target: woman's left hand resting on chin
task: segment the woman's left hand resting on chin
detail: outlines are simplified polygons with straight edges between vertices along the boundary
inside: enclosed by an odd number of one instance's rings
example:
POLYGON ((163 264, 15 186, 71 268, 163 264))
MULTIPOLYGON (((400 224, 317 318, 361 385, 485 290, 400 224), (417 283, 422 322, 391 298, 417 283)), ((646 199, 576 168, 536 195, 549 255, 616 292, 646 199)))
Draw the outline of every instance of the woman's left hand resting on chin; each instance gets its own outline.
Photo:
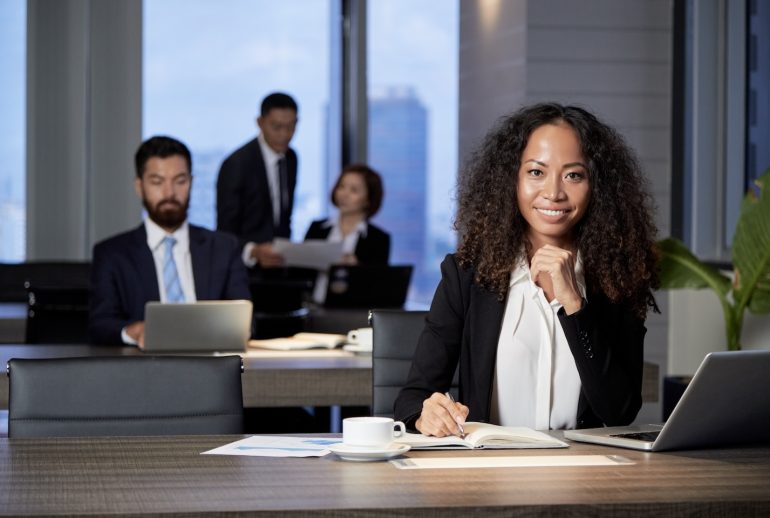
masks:
POLYGON ((463 404, 451 401, 446 395, 435 392, 428 399, 424 400, 421 414, 415 423, 415 427, 424 435, 439 437, 443 437, 451 435, 459 435, 460 431, 459 424, 463 424, 469 412, 469 408, 463 404))
POLYGON ((532 279, 537 283, 539 274, 549 274, 552 287, 552 296, 561 303, 567 314, 573 314, 581 309, 583 300, 578 288, 575 276, 575 255, 570 251, 547 244, 535 251, 530 264, 532 279))

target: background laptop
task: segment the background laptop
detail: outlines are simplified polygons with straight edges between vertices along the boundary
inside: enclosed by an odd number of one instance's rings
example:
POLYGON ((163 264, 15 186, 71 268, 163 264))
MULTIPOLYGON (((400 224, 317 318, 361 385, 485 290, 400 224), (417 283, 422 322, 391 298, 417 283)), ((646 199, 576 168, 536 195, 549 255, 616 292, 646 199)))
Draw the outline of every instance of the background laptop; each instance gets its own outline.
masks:
POLYGON ((328 307, 369 308, 401 308, 405 303, 413 268, 409 265, 363 265, 353 266, 333 265, 329 271, 326 299, 324 305, 328 307))
POLYGON ((752 351, 714 352, 706 356, 669 418, 664 425, 652 425, 602 428, 565 431, 563 436, 567 439, 643 450, 656 451, 756 443, 770 443, 770 350, 750 350, 752 351))
POLYGON ((166 304, 158 302, 148 302, 145 307, 145 352, 199 351, 203 352, 222 351, 244 351, 251 334, 252 312, 252 302, 244 300, 228 300, 226 301, 201 301, 193 303, 178 303, 166 304))

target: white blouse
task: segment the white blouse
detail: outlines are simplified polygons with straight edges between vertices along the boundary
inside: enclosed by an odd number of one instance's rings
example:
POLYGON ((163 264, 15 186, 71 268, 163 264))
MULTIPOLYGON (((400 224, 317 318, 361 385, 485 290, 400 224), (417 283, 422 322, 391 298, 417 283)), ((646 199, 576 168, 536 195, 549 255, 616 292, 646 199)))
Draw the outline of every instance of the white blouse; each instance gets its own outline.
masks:
MULTIPOLYGON (((576 427, 577 408, 581 385, 575 362, 556 313, 563 306, 555 299, 549 303, 542 289, 533 282, 527 262, 523 259, 513 271, 497 350, 497 356, 492 396, 491 421, 506 426, 524 426, 536 429, 567 429, 576 427)), ((585 290, 582 263, 578 255, 575 270, 580 295, 585 298, 585 290)))
MULTIPOLYGON (((325 241, 332 242, 342 242, 342 255, 354 254, 358 243, 359 237, 366 237, 368 228, 368 224, 365 220, 358 224, 356 228, 346 236, 343 235, 340 223, 339 218, 333 219, 329 218, 321 226, 332 227, 325 241)), ((313 293, 313 300, 317 303, 322 304, 325 299, 328 282, 328 276, 326 272, 319 272, 316 281, 313 293)))

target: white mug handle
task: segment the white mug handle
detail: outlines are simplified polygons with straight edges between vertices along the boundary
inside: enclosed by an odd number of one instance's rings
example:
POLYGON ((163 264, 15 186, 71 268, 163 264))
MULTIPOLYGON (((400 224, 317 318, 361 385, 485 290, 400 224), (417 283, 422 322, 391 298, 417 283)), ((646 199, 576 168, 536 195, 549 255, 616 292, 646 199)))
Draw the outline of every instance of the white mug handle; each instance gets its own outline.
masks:
POLYGON ((404 435, 405 431, 405 425, 403 422, 399 421, 395 421, 394 424, 394 429, 393 436, 396 437, 400 437, 404 435))

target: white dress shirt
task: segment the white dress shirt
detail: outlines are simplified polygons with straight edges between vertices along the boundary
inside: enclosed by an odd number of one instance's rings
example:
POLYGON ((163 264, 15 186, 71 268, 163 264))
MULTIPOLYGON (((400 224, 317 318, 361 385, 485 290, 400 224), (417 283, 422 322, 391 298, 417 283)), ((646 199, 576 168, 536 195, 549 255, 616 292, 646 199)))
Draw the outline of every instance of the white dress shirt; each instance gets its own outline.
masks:
MULTIPOLYGON (((286 155, 275 152, 267 143, 262 133, 260 133, 257 138, 264 162, 272 206, 274 219, 274 225, 278 226, 280 223, 281 199, 281 184, 279 176, 279 170, 278 161, 286 155)), ((242 259, 245 265, 252 268, 258 262, 251 255, 253 247, 257 244, 253 242, 246 242, 242 255, 242 259)))
MULTIPOLYGON (((523 259, 512 272, 509 291, 498 346, 492 397, 491 421, 505 426, 524 426, 536 429, 567 429, 576 427, 577 408, 581 385, 576 365, 557 315, 562 305, 555 299, 549 303, 542 289, 533 282, 527 262, 523 259)), ((581 263, 579 255, 574 268, 581 297, 585 297, 585 289, 581 263)))
MULTIPOLYGON (((332 227, 326 239, 328 242, 342 242, 342 255, 354 254, 360 237, 366 237, 368 228, 366 220, 359 223, 352 232, 345 236, 343 235, 339 218, 330 219, 321 224, 326 228, 332 227)), ((328 276, 326 272, 319 272, 316 281, 313 294, 313 300, 321 305, 325 300, 328 283, 328 276)))
MULTIPOLYGON (((189 247, 189 227, 186 221, 173 233, 169 234, 149 218, 146 218, 144 222, 147 238, 147 244, 152 253, 155 267, 161 303, 167 301, 163 272, 165 249, 163 239, 167 236, 171 236, 177 239, 172 251, 181 287, 186 302, 196 302, 196 296, 191 257, 189 247)), ((123 342, 129 344, 136 344, 135 340, 130 337, 123 328, 121 335, 123 342)))

